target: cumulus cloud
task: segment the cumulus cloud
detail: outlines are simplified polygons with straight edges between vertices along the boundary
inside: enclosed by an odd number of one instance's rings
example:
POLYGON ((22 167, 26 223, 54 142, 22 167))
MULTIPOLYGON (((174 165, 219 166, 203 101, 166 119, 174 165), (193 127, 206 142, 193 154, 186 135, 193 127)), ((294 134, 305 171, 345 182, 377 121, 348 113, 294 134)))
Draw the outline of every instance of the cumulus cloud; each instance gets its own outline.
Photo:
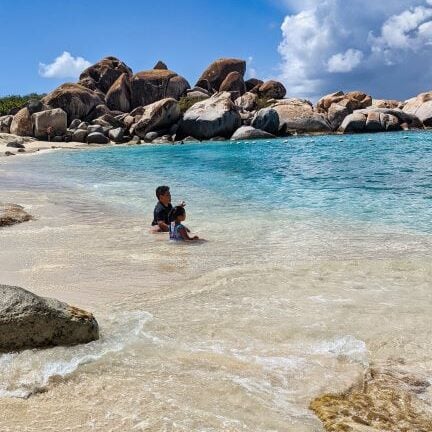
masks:
POLYGON ((339 90, 361 89, 377 97, 405 98, 432 87, 432 35, 432 0, 393 0, 389 2, 378 2, 374 0, 310 0, 306 1, 294 0, 284 0, 292 13, 285 17, 281 27, 282 39, 278 49, 282 60, 279 78, 286 84, 289 96, 307 97, 315 99, 324 94, 339 90))
POLYGON ((53 62, 49 64, 39 63, 39 75, 45 78, 78 78, 81 72, 85 69, 91 65, 91 63, 82 57, 73 57, 69 52, 65 51, 53 61, 53 62))

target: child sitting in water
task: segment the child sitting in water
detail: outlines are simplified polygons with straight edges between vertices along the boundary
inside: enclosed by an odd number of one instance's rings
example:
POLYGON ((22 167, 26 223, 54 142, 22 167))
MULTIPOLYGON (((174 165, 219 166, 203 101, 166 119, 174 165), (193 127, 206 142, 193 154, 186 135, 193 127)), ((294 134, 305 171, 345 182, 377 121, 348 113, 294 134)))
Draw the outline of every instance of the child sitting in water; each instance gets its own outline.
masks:
POLYGON ((199 240, 199 236, 190 237, 188 233, 189 230, 181 223, 186 219, 186 214, 184 206, 177 206, 172 209, 170 216, 171 221, 169 231, 170 240, 185 241, 192 241, 199 240))

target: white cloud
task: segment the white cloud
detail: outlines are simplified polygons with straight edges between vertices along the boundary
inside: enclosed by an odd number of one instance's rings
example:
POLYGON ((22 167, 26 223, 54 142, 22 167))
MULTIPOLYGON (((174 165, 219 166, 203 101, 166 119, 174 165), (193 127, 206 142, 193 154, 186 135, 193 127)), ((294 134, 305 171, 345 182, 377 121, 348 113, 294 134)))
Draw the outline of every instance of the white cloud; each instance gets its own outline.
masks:
POLYGON ((39 63, 39 75, 45 78, 78 78, 81 72, 85 69, 91 65, 91 63, 82 57, 73 57, 69 52, 65 51, 53 61, 53 62, 49 64, 39 63))
POLYGON ((361 62, 364 56, 363 52, 359 50, 353 49, 349 49, 344 53, 339 53, 334 55, 328 60, 327 67, 328 72, 333 73, 345 73, 350 72, 358 66, 361 62))
POLYGON ((324 94, 339 90, 363 90, 377 97, 397 97, 404 98, 430 88, 432 81, 432 29, 432 0, 397 0, 387 1, 365 0, 283 0, 291 12, 285 18, 281 27, 282 39, 278 48, 281 58, 279 79, 284 82, 289 96, 305 97, 316 99, 324 94))

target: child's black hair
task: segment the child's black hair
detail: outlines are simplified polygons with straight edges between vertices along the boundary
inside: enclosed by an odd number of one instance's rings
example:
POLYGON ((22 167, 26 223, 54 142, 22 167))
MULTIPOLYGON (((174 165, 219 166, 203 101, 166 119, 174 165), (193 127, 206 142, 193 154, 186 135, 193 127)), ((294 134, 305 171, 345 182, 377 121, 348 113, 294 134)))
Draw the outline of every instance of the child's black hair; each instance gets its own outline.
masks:
POLYGON ((175 206, 171 211, 169 215, 169 220, 172 221, 176 221, 177 217, 185 215, 185 210, 183 206, 175 206))
POLYGON ((160 186, 156 188, 156 196, 159 200, 159 198, 161 195, 165 195, 170 190, 169 186, 160 186))

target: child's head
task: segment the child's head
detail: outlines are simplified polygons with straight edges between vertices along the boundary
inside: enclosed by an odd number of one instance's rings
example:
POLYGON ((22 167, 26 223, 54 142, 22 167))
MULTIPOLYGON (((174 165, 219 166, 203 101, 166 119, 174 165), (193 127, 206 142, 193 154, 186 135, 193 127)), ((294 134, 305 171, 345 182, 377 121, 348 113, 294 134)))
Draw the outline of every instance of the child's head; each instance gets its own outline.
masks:
POLYGON ((169 186, 160 186, 156 188, 156 195, 158 199, 163 205, 167 206, 171 201, 171 197, 170 190, 169 186))
POLYGON ((185 220, 186 218, 186 214, 185 210, 183 206, 175 206, 170 213, 170 219, 171 221, 180 222, 185 220))

